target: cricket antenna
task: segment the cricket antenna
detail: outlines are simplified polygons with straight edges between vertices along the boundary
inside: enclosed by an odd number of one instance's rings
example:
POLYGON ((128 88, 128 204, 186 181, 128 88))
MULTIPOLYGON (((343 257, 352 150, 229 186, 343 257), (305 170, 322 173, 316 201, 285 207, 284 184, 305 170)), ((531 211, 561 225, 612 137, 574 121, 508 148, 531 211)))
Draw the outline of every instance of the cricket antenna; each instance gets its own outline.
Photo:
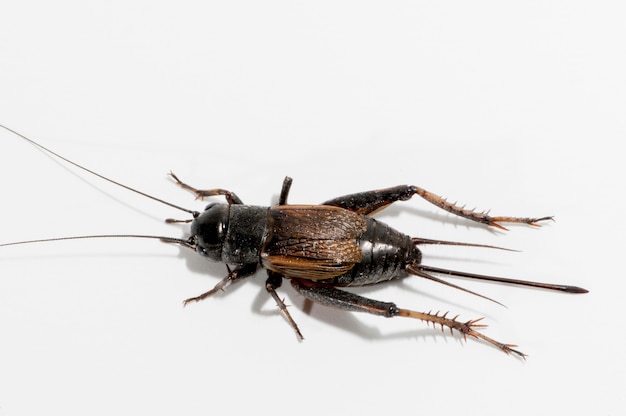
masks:
POLYGON ((118 182, 78 164, 55 152, 20 133, 4 125, 0 124, 0 127, 7 131, 25 140, 40 149, 54 156, 59 159, 93 175, 118 186, 155 201, 190 214, 195 218, 200 215, 199 212, 187 209, 161 199, 140 191, 131 187, 118 182))
POLYGON ((132 234, 105 234, 103 235, 71 236, 42 239, 28 240, 0 244, 1 247, 30 244, 73 240, 90 239, 117 238, 131 238, 154 239, 164 242, 178 244, 194 250, 196 249, 196 244, 194 238, 183 239, 172 237, 150 235, 132 234))

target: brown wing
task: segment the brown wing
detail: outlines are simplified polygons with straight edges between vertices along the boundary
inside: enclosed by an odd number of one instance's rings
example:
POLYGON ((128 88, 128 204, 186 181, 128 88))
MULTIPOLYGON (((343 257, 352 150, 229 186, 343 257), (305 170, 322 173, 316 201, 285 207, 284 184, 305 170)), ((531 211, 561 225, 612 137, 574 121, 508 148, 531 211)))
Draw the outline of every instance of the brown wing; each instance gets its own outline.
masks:
POLYGON ((330 206, 286 205, 269 209, 269 232, 263 249, 262 259, 264 267, 289 277, 313 280, 321 280, 338 276, 348 271, 357 263, 361 261, 361 252, 358 239, 366 230, 366 220, 363 216, 344 209, 330 206))

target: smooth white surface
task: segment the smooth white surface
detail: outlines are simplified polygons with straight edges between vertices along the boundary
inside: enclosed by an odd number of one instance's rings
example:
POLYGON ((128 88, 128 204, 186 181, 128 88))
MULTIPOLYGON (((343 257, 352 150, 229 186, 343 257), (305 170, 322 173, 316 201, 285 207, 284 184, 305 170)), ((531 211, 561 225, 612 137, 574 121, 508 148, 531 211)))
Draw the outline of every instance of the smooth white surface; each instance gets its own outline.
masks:
MULTIPOLYGON (((538 229, 516 226, 504 234, 454 218, 418 199, 392 207, 379 218, 414 236, 502 245, 524 251, 516 253, 463 248, 426 248, 424 263, 491 274, 580 285, 592 291, 584 297, 456 280, 506 304, 509 309, 418 279, 362 290, 365 295, 419 310, 449 310, 468 319, 486 315, 487 335, 516 344, 530 356, 525 364, 471 339, 466 343, 415 322, 342 313, 315 306, 307 316, 301 299, 287 284, 281 290, 307 340, 299 344, 263 289, 263 272, 208 301, 182 309, 180 301, 211 288, 226 271, 178 248, 151 241, 86 241, 0 248, 0 415, 49 414, 195 414, 208 412, 294 414, 619 414, 624 410, 623 299, 623 150, 617 146, 625 138, 624 6, 619 2, 367 2, 136 2, 30 2, 4 5, 0 19, 0 122, 103 174, 188 208, 204 207, 165 177, 169 169, 201 188, 223 187, 235 191, 246 203, 264 205, 275 202, 284 174, 294 178, 290 202, 315 203, 343 194, 409 182, 496 215, 556 215, 557 222, 538 229)), ((80 173, 75 174, 9 133, 0 132, 2 195, 1 242, 69 235, 136 232, 180 236, 184 228, 163 224, 162 218, 186 216, 80 173)))

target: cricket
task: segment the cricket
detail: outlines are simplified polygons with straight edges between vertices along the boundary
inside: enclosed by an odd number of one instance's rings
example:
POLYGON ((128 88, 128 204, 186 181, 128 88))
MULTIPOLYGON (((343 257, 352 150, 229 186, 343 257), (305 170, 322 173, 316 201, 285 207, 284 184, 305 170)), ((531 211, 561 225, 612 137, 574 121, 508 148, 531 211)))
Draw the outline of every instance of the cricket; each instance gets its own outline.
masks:
POLYGON ((466 209, 418 186, 404 185, 351 194, 331 199, 317 205, 288 204, 288 198, 293 179, 286 176, 282 184, 277 205, 271 206, 246 205, 233 191, 218 188, 200 189, 187 184, 172 172, 168 175, 175 184, 199 198, 223 197, 225 202, 211 203, 201 212, 182 207, 145 193, 93 171, 55 152, 11 128, 0 125, 3 129, 56 158, 110 183, 185 213, 190 217, 183 219, 165 219, 169 223, 188 223, 190 229, 188 238, 133 234, 78 235, 1 243, 0 247, 57 242, 62 240, 115 238, 155 239, 192 250, 211 261, 225 263, 226 275, 212 289, 183 301, 184 305, 200 301, 256 273, 259 268, 267 271, 265 287, 299 340, 305 339, 278 291, 286 278, 298 294, 313 302, 343 311, 362 312, 389 318, 401 317, 419 320, 453 333, 457 331, 464 338, 477 339, 504 352, 524 359, 526 355, 517 349, 517 345, 497 341, 484 334, 482 318, 462 321, 448 313, 423 312, 399 307, 394 303, 372 299, 349 291, 350 287, 374 285, 411 276, 423 278, 499 303, 492 299, 449 282, 437 276, 454 276, 578 294, 587 293, 586 289, 569 285, 538 282, 478 274, 429 266, 422 263, 421 245, 445 245, 507 250, 497 246, 411 237, 374 218, 375 214, 396 202, 409 200, 416 195, 447 212, 490 227, 507 230, 502 224, 519 223, 538 227, 542 222, 552 220, 552 216, 536 217, 490 216, 488 212, 478 212, 466 209))

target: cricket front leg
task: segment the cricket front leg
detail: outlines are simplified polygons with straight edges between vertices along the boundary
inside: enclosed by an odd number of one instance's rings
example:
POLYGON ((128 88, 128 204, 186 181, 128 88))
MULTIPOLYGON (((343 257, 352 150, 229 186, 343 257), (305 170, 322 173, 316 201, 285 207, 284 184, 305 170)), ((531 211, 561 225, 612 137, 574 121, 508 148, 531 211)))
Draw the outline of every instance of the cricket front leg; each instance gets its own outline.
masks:
POLYGON ((451 333, 455 330, 461 333, 465 339, 468 336, 484 340, 507 354, 514 354, 521 358, 525 358, 525 354, 514 349, 515 345, 501 343, 477 331, 477 329, 486 326, 479 323, 483 318, 461 322, 456 320, 457 317, 448 318, 446 313, 442 315, 415 311, 398 308, 395 303, 374 300, 330 286, 307 280, 299 279, 291 279, 292 286, 302 295, 314 302, 346 311, 362 312, 385 317, 406 317, 421 320, 434 326, 440 325, 443 331, 444 327, 450 328, 451 333))
POLYGON ((219 282, 210 290, 198 296, 187 299, 183 301, 183 307, 192 302, 198 302, 224 289, 233 283, 251 275, 255 273, 257 267, 257 263, 247 264, 248 265, 239 266, 232 270, 227 266, 228 270, 228 275, 219 282))
POLYGON ((477 212, 465 208, 454 203, 450 203, 445 199, 422 188, 411 185, 403 185, 394 187, 348 195, 332 199, 322 204, 336 206, 365 215, 371 215, 385 208, 395 202, 408 200, 415 195, 419 195, 429 202, 455 215, 477 222, 482 223, 505 230, 507 229, 498 223, 509 223, 522 223, 530 225, 537 226, 539 222, 553 219, 551 216, 539 217, 490 216, 487 212, 477 212))
POLYGON ((168 173, 176 183, 182 188, 191 192, 195 194, 197 199, 202 199, 206 197, 213 196, 218 196, 223 195, 226 199, 229 204, 243 204, 242 200, 234 193, 230 191, 222 189, 217 189, 201 190, 193 187, 183 182, 172 172, 168 173))

